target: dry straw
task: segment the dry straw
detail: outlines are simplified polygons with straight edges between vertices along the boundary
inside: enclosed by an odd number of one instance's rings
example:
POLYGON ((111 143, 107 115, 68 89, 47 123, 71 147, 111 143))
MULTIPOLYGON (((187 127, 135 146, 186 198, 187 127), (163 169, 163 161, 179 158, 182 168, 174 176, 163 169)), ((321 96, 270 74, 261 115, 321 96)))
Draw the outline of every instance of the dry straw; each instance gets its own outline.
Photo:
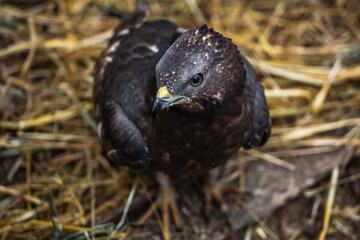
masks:
MULTIPOLYGON (((97 225, 101 220, 126 203, 135 175, 124 168, 114 169, 102 155, 95 131, 96 125, 92 117, 92 70, 99 55, 106 44, 119 20, 114 17, 106 17, 101 9, 113 9, 129 12, 135 4, 133 0, 117 1, 76 0, 72 1, 26 1, 16 0, 0 2, 0 115, 0 164, 5 171, 0 173, 0 224, 0 239, 47 238, 64 234, 73 234, 66 239, 91 238, 106 239, 110 233, 116 238, 126 238, 130 228, 113 232, 113 225, 97 225)), ((359 150, 360 108, 360 29, 358 1, 302 1, 292 0, 264 1, 260 0, 248 1, 197 1, 193 0, 181 1, 150 1, 151 19, 167 18, 186 28, 194 27, 205 22, 233 40, 263 76, 274 127, 271 139, 265 148, 248 152, 243 161, 251 161, 256 157, 291 170, 294 166, 283 161, 281 157, 327 152, 333 147, 346 146, 359 150), (302 146, 301 150, 293 149, 302 146)), ((330 231, 337 231, 336 225, 329 222, 338 176, 338 169, 334 169, 332 176, 325 214, 324 227, 320 240, 330 231)), ((255 230, 276 239, 280 237, 267 228, 262 221, 256 219, 260 226, 255 230)), ((337 209, 345 219, 355 215, 359 219, 358 212, 337 209)), ((199 227, 190 220, 194 232, 199 232, 199 227)), ((239 177, 239 172, 229 176, 233 180, 239 177)), ((248 240, 253 231, 250 227, 246 234, 248 240)), ((151 235, 151 233, 139 233, 138 237, 151 235)), ((348 235, 355 239, 355 234, 349 231, 348 235)))

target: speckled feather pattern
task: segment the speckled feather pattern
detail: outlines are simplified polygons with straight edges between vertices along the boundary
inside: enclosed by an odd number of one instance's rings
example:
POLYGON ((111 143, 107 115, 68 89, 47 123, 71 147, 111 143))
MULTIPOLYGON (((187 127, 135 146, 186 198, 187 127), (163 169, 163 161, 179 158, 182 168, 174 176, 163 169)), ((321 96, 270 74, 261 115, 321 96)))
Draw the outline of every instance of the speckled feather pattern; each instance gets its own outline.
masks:
POLYGON ((223 163, 236 153, 241 146, 249 148, 263 144, 270 135, 271 124, 266 101, 259 77, 248 61, 240 53, 230 39, 204 25, 185 32, 172 23, 165 20, 146 22, 146 10, 138 8, 117 27, 108 46, 103 52, 96 66, 95 73, 94 93, 95 115, 99 124, 98 133, 105 155, 115 163, 139 169, 147 169, 160 170, 171 175, 190 175, 205 171, 223 163), (157 89, 164 86, 167 88, 171 94, 184 96, 184 102, 161 110, 153 120, 151 111, 157 89), (189 85, 189 78, 200 72, 204 77, 203 83, 196 88, 189 85))
POLYGON ((158 87, 167 86, 168 90, 173 94, 181 91, 182 84, 178 84, 179 81, 185 82, 198 72, 208 72, 211 77, 207 80, 207 84, 191 90, 191 94, 196 95, 201 94, 205 97, 212 95, 217 95, 220 99, 225 93, 229 98, 242 92, 242 88, 244 87, 245 81, 239 81, 244 78, 245 72, 241 66, 242 62, 241 56, 236 46, 231 41, 230 39, 204 25, 188 31, 178 38, 175 42, 166 52, 156 67, 157 79, 157 83, 158 87), (224 87, 230 81, 234 81, 233 88, 224 87), (216 84, 217 88, 207 86, 216 84))

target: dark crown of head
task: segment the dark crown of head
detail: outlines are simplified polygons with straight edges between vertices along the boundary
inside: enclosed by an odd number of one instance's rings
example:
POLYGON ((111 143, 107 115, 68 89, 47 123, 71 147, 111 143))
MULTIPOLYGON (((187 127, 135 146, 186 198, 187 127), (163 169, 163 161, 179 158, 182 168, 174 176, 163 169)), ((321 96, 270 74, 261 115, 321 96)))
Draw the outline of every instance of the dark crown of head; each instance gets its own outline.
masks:
POLYGON ((221 49, 226 49, 237 50, 237 49, 236 45, 232 43, 231 39, 229 38, 224 37, 221 33, 215 31, 211 28, 208 28, 207 24, 205 24, 197 28, 190 30, 183 35, 182 44, 189 46, 193 45, 194 46, 199 46, 202 44, 207 47, 211 47, 214 50, 221 51, 221 49))

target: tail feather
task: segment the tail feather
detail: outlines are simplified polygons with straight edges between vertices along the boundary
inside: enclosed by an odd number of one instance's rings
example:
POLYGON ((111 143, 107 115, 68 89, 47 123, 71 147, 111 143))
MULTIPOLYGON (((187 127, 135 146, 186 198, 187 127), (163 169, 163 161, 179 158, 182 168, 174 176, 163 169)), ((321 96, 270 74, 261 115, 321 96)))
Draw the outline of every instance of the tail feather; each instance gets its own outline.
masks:
POLYGON ((134 11, 130 13, 123 12, 116 9, 111 8, 102 6, 93 2, 90 2, 89 5, 94 5, 98 7, 103 14, 108 16, 117 17, 125 20, 131 18, 135 15, 139 14, 140 13, 144 13, 147 11, 146 4, 146 0, 139 0, 134 11))
POLYGON ((124 16, 124 21, 131 21, 131 19, 142 18, 142 21, 146 21, 148 17, 149 13, 146 4, 146 0, 141 0, 139 1, 138 1, 137 5, 134 11, 124 16))
POLYGON ((115 40, 119 39, 120 38, 124 35, 126 35, 131 31, 139 28, 146 22, 148 18, 149 12, 146 5, 146 0, 140 0, 137 5, 137 6, 133 12, 126 14, 122 17, 122 22, 116 28, 114 32, 113 38, 110 40, 110 44, 115 40))

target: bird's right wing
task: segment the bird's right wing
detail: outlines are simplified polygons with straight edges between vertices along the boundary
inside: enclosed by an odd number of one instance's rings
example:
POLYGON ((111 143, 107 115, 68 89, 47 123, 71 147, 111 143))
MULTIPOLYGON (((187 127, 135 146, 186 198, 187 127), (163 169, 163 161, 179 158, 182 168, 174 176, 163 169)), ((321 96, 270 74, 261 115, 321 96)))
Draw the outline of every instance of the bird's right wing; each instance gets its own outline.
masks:
POLYGON ((146 22, 147 15, 145 6, 140 4, 133 13, 129 14, 116 29, 108 47, 103 52, 95 68, 94 79, 95 77, 93 92, 96 118, 99 123, 98 131, 105 155, 119 165, 126 165, 133 168, 144 169, 148 167, 150 160, 149 151, 151 143, 151 106, 156 93, 155 78, 155 67, 158 61, 175 39, 176 33, 176 26, 168 21, 162 21, 146 22))

